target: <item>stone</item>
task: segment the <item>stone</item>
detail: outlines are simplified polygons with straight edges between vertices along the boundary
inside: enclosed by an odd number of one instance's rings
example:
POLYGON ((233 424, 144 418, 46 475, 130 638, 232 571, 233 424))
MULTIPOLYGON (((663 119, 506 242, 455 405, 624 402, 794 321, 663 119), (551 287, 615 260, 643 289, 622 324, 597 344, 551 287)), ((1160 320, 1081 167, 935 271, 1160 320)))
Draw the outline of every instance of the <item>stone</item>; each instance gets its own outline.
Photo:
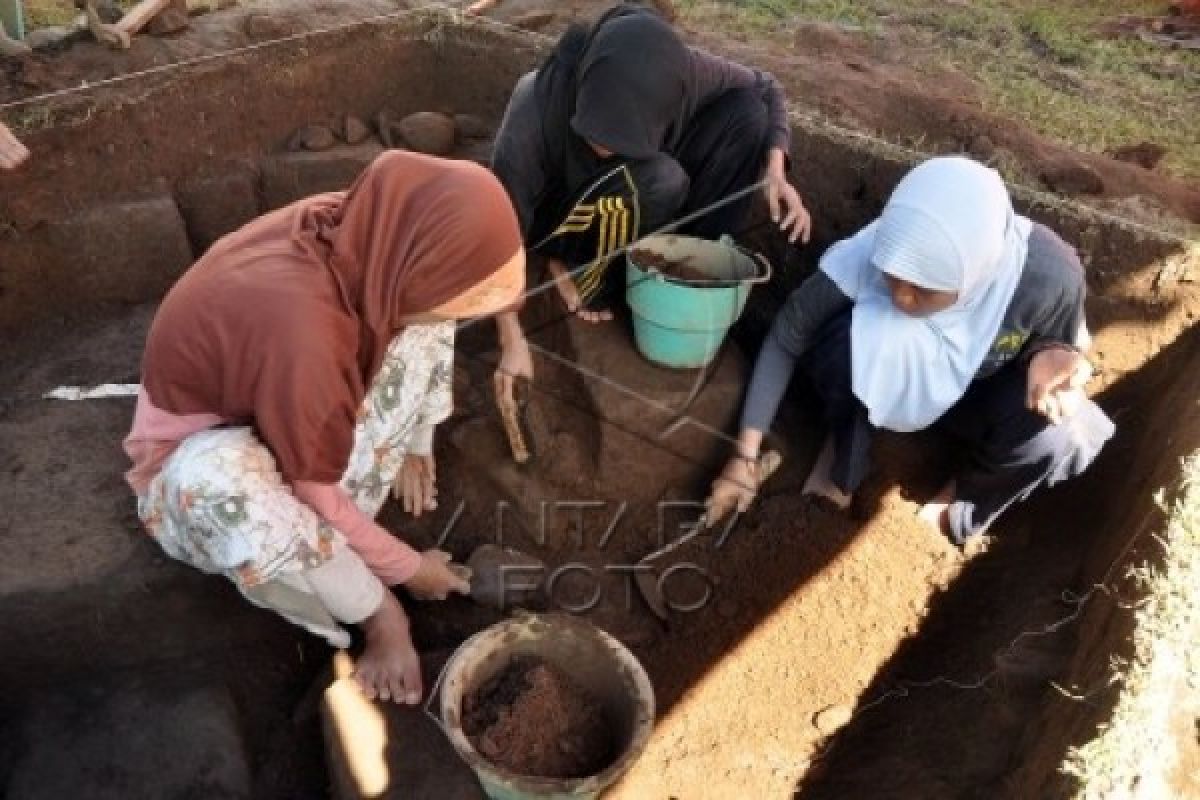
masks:
POLYGON ((1063 195, 1098 195, 1103 194, 1105 187, 1102 177, 1095 169, 1079 161, 1060 161, 1043 167, 1039 176, 1041 180, 1050 190, 1063 195))
POLYGON ((1149 170, 1155 169, 1167 153, 1167 148, 1152 142, 1143 141, 1139 143, 1116 148, 1110 151, 1108 155, 1117 160, 1135 164, 1149 170))
POLYGON ((472 114, 456 114, 453 118, 459 136, 468 139, 481 139, 490 137, 492 133, 491 126, 482 118, 472 114))
POLYGON ((298 199, 322 192, 346 189, 362 171, 383 151, 374 141, 352 147, 340 147, 322 152, 303 152, 279 154, 265 158, 260 165, 262 202, 264 210, 279 208, 298 199))
POLYGON ((317 125, 308 125, 297 130, 289 139, 287 149, 294 152, 299 151, 321 152, 329 149, 337 144, 337 139, 331 129, 325 126, 317 125))
POLYGON ((19 756, 7 777, 7 800, 42 800, 86 796, 91 800, 156 800, 160 798, 207 797, 237 800, 251 797, 251 777, 245 747, 239 731, 236 706, 228 690, 217 687, 146 686, 141 679, 132 678, 117 686, 104 682, 76 688, 45 692, 33 698, 15 726, 19 756))
POLYGON ((28 34, 24 40, 33 50, 52 50, 65 47, 69 39, 78 33, 76 28, 68 26, 47 26, 49 27, 35 29, 28 34))
POLYGON ((177 188, 176 197, 194 251, 199 255, 221 237, 239 228, 261 213, 258 194, 259 174, 252 164, 230 165, 230 171, 218 175, 201 177, 186 182, 177 188))
POLYGON ((538 10, 534 10, 518 15, 512 19, 511 24, 516 27, 529 31, 538 31, 544 28, 554 21, 556 15, 554 11, 538 10))
POLYGON ((243 22, 243 32, 253 41, 260 41, 280 38, 296 32, 296 23, 292 18, 283 16, 277 13, 254 12, 246 15, 243 22))
POLYGON ((166 36, 178 33, 188 28, 190 21, 186 0, 172 0, 170 5, 150 20, 143 30, 147 34, 155 36, 166 36))
POLYGON ((436 156, 447 156, 453 151, 456 140, 456 130, 454 120, 448 115, 437 112, 417 112, 406 117, 397 124, 396 130, 409 148, 418 152, 436 156))
POLYGON ((343 141, 350 145, 358 145, 370 138, 372 134, 371 130, 363 120, 356 116, 347 114, 343 119, 340 126, 339 134, 343 141))
POLYGON ((833 734, 849 722, 854 714, 851 707, 844 705, 829 706, 813 716, 813 723, 818 731, 827 736, 833 734))

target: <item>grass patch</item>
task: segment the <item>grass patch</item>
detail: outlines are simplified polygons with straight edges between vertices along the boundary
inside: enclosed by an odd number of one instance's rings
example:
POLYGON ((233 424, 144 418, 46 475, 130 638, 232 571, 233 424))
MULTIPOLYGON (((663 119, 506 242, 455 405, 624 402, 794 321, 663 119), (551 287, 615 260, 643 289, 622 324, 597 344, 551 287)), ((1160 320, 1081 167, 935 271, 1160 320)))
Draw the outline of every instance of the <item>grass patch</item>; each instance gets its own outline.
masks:
POLYGON ((878 30, 878 16, 867 4, 845 0, 676 0, 675 6, 687 19, 712 30, 730 30, 744 34, 767 35, 779 31, 781 25, 807 20, 818 20, 840 25, 871 30, 878 30))
POLYGON ((987 110, 1019 121, 1042 134, 1085 151, 1102 152, 1118 146, 1148 141, 1164 146, 1168 152, 1161 169, 1185 179, 1200 180, 1200 141, 1195 134, 1195 120, 1200 119, 1200 51, 1173 50, 1130 38, 1111 40, 1098 35, 1100 24, 1122 14, 1162 15, 1166 4, 1160 0, 1060 0, 1054 4, 1032 0, 858 0, 679 0, 677 7, 688 20, 702 27, 769 38, 786 36, 795 26, 808 22, 833 23, 887 36, 890 47, 906 65, 931 74, 950 66, 976 81, 987 110))
POLYGON ((50 26, 67 25, 80 13, 70 0, 23 0, 27 28, 31 29, 50 26))
POLYGON ((1074 800, 1120 797, 1171 797, 1171 774, 1176 768, 1169 720, 1177 691, 1200 690, 1200 596, 1200 452, 1185 462, 1183 493, 1171 509, 1167 528, 1161 539, 1165 553, 1160 566, 1146 564, 1131 571, 1144 596, 1136 616, 1133 659, 1127 664, 1115 665, 1111 680, 1121 687, 1112 719, 1091 741, 1070 751, 1061 771, 1075 780, 1074 800))

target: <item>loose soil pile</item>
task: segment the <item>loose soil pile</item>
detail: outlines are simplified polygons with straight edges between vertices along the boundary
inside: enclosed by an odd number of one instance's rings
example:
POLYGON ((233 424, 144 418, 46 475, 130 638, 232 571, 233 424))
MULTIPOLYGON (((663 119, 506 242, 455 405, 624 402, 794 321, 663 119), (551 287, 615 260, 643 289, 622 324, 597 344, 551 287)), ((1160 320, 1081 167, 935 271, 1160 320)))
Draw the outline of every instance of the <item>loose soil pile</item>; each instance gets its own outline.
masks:
POLYGON ((594 775, 609 765, 615 756, 615 739, 610 722, 600 702, 561 670, 536 658, 523 658, 515 661, 466 698, 464 705, 464 729, 478 751, 501 767, 522 775, 563 779, 576 779, 594 775))

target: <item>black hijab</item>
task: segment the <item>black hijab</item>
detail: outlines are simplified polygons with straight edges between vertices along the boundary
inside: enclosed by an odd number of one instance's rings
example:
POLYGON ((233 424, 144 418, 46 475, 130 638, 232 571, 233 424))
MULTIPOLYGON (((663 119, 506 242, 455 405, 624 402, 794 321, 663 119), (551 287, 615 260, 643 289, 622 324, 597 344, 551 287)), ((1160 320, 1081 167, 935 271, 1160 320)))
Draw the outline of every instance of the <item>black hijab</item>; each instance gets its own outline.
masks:
POLYGON ((582 57, 576 80, 575 112, 570 125, 577 135, 627 159, 640 160, 652 157, 667 145, 671 127, 682 117, 686 97, 688 54, 687 48, 670 24, 649 9, 636 9, 606 21, 598 27, 582 57))
MULTIPOLYGON (((552 171, 552 181, 574 186, 596 173, 597 159, 586 142, 594 142, 624 159, 641 160, 673 147, 681 137, 687 90, 688 48, 669 23, 651 9, 633 4, 621 4, 607 11, 590 27, 574 25, 563 35, 536 77, 535 94, 542 114, 546 153, 563 167, 552 171)), ((564 185, 555 188, 564 193, 569 189, 564 185)))

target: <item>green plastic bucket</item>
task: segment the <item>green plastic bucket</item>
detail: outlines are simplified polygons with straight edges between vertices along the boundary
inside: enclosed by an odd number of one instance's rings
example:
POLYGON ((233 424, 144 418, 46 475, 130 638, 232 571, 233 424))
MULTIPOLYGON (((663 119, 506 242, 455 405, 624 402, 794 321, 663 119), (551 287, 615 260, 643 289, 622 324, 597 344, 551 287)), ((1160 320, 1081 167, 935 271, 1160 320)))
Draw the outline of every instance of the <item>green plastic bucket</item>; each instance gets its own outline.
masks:
POLYGON ((632 312, 636 345, 649 361, 672 368, 691 369, 704 367, 712 361, 731 327, 742 314, 751 286, 770 280, 771 270, 768 260, 736 246, 728 236, 716 241, 680 235, 653 235, 639 241, 627 255, 627 300, 632 312), (686 264, 688 276, 665 275, 652 263, 638 263, 648 252, 671 262, 686 264))
POLYGON ((440 723, 453 747, 474 771, 488 797, 494 800, 593 800, 625 774, 643 752, 653 727, 655 716, 654 692, 644 668, 627 648, 610 635, 583 620, 561 613, 527 614, 505 620, 478 633, 462 644, 448 661, 440 679, 440 723), (564 780, 517 775, 495 764, 478 752, 462 729, 463 699, 519 657, 533 655, 564 671, 605 706, 620 744, 614 761, 600 773, 582 779, 564 780))

